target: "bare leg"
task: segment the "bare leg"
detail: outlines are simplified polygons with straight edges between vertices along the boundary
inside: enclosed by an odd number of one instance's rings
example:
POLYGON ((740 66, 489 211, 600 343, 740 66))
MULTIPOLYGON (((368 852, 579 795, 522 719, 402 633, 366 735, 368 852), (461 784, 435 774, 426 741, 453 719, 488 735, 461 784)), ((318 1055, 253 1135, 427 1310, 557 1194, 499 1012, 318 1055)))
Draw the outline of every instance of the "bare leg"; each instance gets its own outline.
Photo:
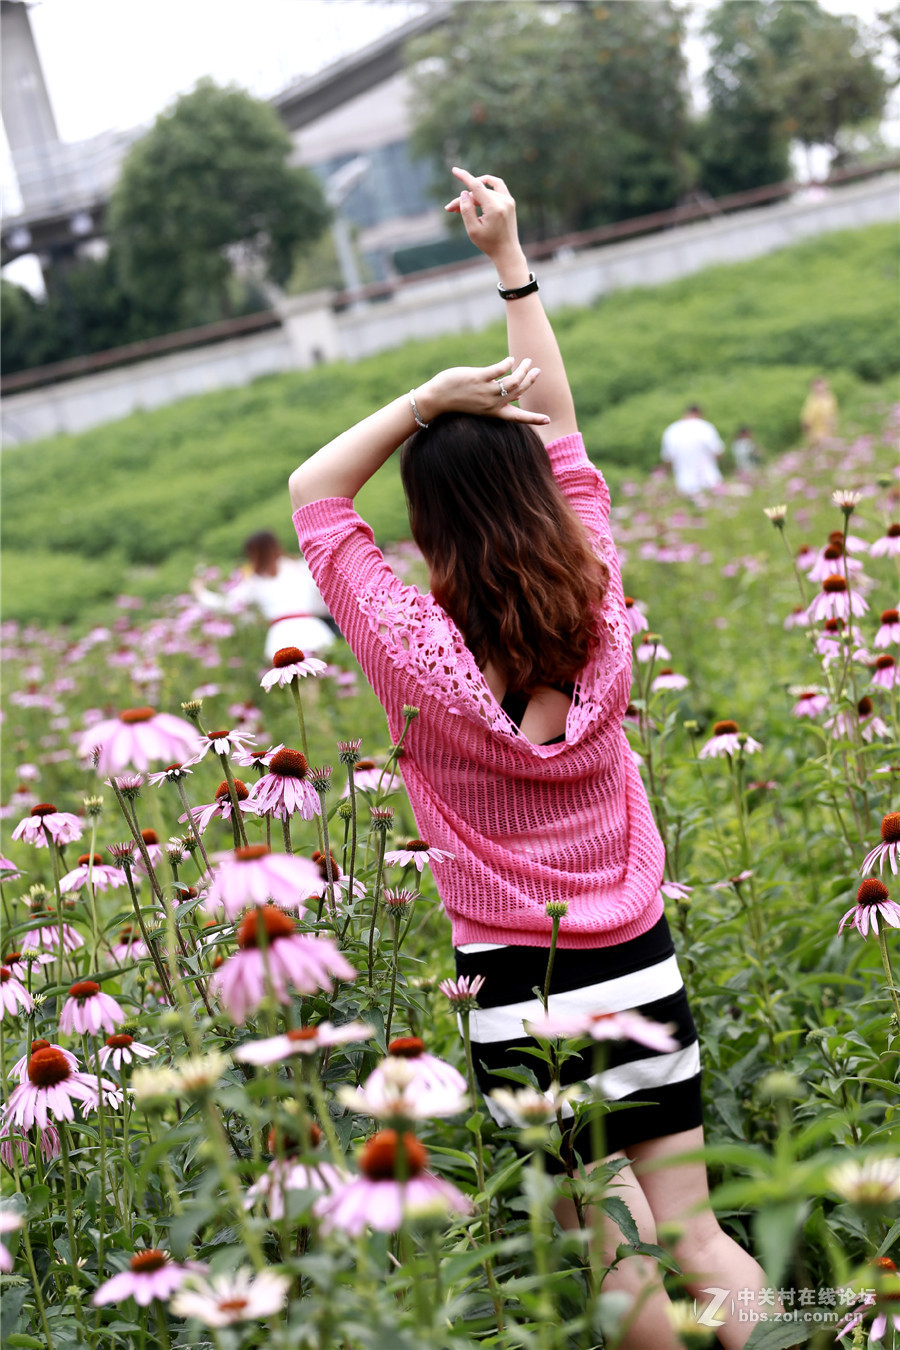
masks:
MULTIPOLYGON (((672 1328, 668 1314, 669 1300, 662 1283, 656 1262, 648 1257, 636 1254, 628 1257, 606 1276, 603 1282, 603 1291, 620 1290, 631 1296, 634 1310, 627 1320, 627 1331, 618 1346, 620 1350, 679 1350, 681 1343, 672 1328)), ((657 1239, 654 1219, 647 1199, 630 1166, 622 1169, 612 1186, 612 1193, 624 1200, 634 1218, 642 1241, 655 1243, 657 1239)), ((611 1220, 603 1219, 603 1251, 594 1254, 595 1264, 609 1265, 619 1245, 625 1240, 621 1232, 611 1220)), ((572 1229, 578 1226, 574 1205, 569 1198, 559 1198, 554 1207, 556 1218, 562 1227, 572 1229)), ((623 1158, 623 1153, 615 1153, 612 1158, 623 1158)), ((592 1221, 588 1211, 587 1222, 592 1221)))
POLYGON ((759 1292, 766 1284, 764 1272, 755 1259, 721 1229, 710 1207, 706 1169, 702 1161, 686 1162, 652 1171, 649 1165, 703 1148, 703 1127, 632 1145, 626 1150, 657 1227, 677 1226, 682 1234, 669 1246, 685 1274, 686 1287, 698 1300, 698 1308, 708 1305, 710 1297, 701 1291, 710 1287, 729 1291, 717 1315, 725 1319, 717 1334, 724 1350, 740 1350, 752 1332, 753 1322, 740 1323, 730 1310, 733 1297, 736 1307, 771 1314, 778 1309, 759 1305, 759 1292), (749 1296, 738 1302, 738 1291, 751 1291, 749 1296))

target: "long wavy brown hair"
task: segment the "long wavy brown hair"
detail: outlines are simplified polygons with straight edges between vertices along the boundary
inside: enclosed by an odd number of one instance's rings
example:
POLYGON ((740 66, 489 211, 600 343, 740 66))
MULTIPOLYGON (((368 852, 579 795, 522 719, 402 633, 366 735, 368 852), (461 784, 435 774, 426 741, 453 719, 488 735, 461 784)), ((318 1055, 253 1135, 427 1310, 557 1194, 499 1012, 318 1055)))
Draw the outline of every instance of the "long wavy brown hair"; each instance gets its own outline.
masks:
POLYGON ((598 639, 596 610, 608 585, 608 571, 592 551, 585 529, 554 478, 546 449, 534 428, 515 421, 448 412, 411 436, 401 448, 400 465, 413 536, 430 567, 432 593, 457 624, 481 669, 492 659, 505 673, 509 690, 529 692, 539 684, 560 685, 576 680, 598 639))

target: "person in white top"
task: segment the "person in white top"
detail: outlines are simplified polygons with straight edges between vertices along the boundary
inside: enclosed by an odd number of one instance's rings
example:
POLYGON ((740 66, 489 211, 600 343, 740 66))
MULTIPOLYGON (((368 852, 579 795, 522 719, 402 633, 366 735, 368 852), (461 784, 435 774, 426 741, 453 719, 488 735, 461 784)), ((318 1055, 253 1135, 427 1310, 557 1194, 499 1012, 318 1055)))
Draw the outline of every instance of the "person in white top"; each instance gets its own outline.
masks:
POLYGON ((269 624, 264 651, 265 658, 270 662, 278 649, 295 646, 307 654, 320 652, 335 641, 335 633, 323 620, 328 610, 305 562, 285 555, 277 538, 269 532, 261 531, 249 537, 243 545, 248 564, 240 581, 225 593, 212 592, 196 578, 191 584, 191 590, 197 600, 207 608, 222 612, 236 612, 253 606, 269 624))
POLYGON ((724 448, 723 442, 714 426, 703 418, 698 405, 690 405, 680 419, 669 425, 663 433, 661 455, 663 461, 672 465, 676 489, 683 495, 691 497, 719 484, 722 480, 717 460, 724 448))

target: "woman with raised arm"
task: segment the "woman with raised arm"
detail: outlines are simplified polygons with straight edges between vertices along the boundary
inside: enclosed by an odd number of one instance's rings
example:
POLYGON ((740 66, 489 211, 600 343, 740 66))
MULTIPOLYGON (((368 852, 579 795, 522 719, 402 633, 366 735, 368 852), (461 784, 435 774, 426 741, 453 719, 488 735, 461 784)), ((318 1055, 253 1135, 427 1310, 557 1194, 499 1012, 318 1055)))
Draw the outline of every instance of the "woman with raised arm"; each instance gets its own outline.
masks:
MULTIPOLYGON (((453 169, 464 188, 446 209, 460 213, 470 238, 495 264, 508 324, 510 356, 491 367, 446 369, 349 429, 302 464, 289 480, 298 539, 318 586, 387 713, 393 738, 403 730, 405 704, 420 709, 404 740, 403 777, 423 839, 452 856, 433 863, 436 884, 451 924, 458 973, 487 978, 470 1025, 481 1090, 510 1084, 492 1070, 539 1063, 521 1050, 530 1042, 522 1022, 539 1020, 552 928, 547 903, 566 901, 551 978, 550 1007, 555 1014, 630 1011, 674 1027, 674 1049, 614 1041, 600 1088, 609 1100, 643 1103, 604 1117, 607 1156, 630 1159, 617 1178, 644 1242, 656 1242, 657 1225, 681 1225, 675 1253, 692 1289, 742 1290, 741 1307, 756 1309, 763 1276, 757 1263, 722 1231, 707 1206, 706 1170, 700 1161, 648 1167, 703 1146, 697 1037, 662 907, 663 848, 622 725, 629 696, 632 651, 604 480, 584 453, 562 357, 519 242, 513 200, 501 178, 453 169), (430 569, 430 593, 403 584, 389 569, 351 499, 401 444, 401 471, 413 534, 430 569)), ((655 1261, 637 1254, 618 1263, 603 1284, 634 1295, 634 1311, 625 1346, 658 1350, 678 1346, 655 1261)), ((743 1345, 753 1323, 728 1320, 717 1333, 728 1350, 743 1345)), ((565 1064, 564 1081, 589 1079, 591 1060, 577 1056, 565 1064)), ((623 1235, 610 1224, 599 1259, 608 1265, 623 1235)), ((572 1142, 586 1164, 596 1163, 584 1130, 572 1142)), ((560 1199, 556 1215, 565 1226, 576 1222, 571 1200, 560 1199)), ((494 1120, 511 1123, 495 1101, 486 1096, 494 1120)))

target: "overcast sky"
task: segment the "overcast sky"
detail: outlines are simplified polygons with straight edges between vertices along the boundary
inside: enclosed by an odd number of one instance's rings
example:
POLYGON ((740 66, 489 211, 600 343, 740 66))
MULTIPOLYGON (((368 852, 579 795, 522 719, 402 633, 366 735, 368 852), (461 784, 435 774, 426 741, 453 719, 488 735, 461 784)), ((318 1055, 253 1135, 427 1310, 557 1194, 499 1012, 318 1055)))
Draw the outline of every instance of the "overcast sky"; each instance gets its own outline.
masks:
MULTIPOLYGON (((251 0, 111 0, 32 0, 30 8, 32 28, 62 140, 80 141, 110 129, 123 129, 149 122, 181 92, 189 89, 205 74, 220 83, 235 82, 260 97, 270 97, 298 77, 312 74, 423 11, 426 6, 415 0, 251 0)), ((686 49, 695 96, 702 100, 701 77, 706 64, 704 47, 697 34, 712 0, 676 1, 691 12, 686 49)), ((872 20, 882 0, 821 0, 825 8, 872 20)), ((0 142, 0 180, 8 215, 17 208, 14 178, 4 137, 0 142)))

